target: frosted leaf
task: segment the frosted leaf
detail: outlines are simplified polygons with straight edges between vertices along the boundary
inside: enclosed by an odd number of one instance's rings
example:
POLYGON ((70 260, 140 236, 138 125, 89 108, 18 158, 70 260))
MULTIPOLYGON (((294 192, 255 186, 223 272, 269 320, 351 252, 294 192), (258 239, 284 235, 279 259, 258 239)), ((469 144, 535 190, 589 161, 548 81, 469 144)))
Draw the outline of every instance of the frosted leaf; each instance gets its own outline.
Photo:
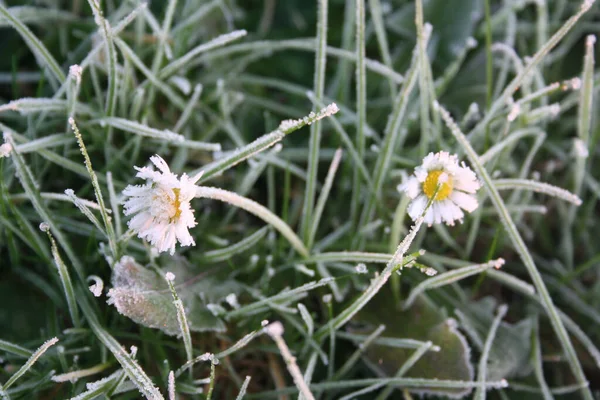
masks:
MULTIPOLYGON (((159 329, 168 334, 175 336, 180 334, 180 329, 177 317, 177 313, 167 281, 161 276, 152 270, 147 269, 137 263, 130 256, 125 256, 116 263, 113 271, 112 282, 113 287, 108 291, 108 303, 114 305, 120 313, 140 324, 155 329, 159 329)), ((201 300, 201 296, 209 302, 217 302, 225 298, 229 294, 239 290, 239 286, 231 281, 217 282, 212 279, 204 279, 183 287, 177 291, 185 310, 189 326, 191 331, 222 331, 226 328, 223 323, 205 303, 201 300)), ((169 271, 173 278, 177 274, 183 281, 187 281, 193 277, 183 267, 175 263, 169 266, 173 272, 169 271)))

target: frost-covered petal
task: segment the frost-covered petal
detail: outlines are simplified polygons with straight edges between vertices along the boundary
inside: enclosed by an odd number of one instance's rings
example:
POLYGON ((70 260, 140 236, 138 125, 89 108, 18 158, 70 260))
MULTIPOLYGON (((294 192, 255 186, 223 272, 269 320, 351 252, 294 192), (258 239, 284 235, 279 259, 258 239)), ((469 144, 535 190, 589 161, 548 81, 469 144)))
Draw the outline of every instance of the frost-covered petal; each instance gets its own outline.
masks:
POLYGON ((412 201, 409 205, 407 211, 410 217, 414 220, 415 220, 421 215, 427 204, 427 198, 425 195, 421 195, 412 201))
POLYGON ((452 191, 454 192, 450 195, 450 199, 459 207, 469 212, 473 212, 474 210, 478 208, 478 203, 477 199, 473 196, 469 194, 458 191, 452 191))
POLYGON ((447 199, 439 203, 439 205, 441 212, 442 218, 447 225, 453 226, 455 221, 462 221, 464 214, 460 208, 456 204, 451 201, 447 199))
POLYGON ((413 176, 411 176, 402 184, 398 186, 398 190, 404 192, 410 199, 414 199, 418 196, 421 191, 421 183, 413 176))
POLYGON ((150 156, 150 160, 161 172, 165 174, 169 174, 171 172, 169 167, 165 160, 161 157, 157 155, 150 156))
POLYGON ((148 191, 152 189, 151 185, 146 184, 144 185, 129 185, 122 191, 123 195, 131 197, 136 196, 144 196, 146 195, 148 191))
POLYGON ((461 191, 469 193, 475 193, 482 186, 474 173, 469 167, 463 166, 458 168, 458 169, 454 176, 454 188, 461 191))

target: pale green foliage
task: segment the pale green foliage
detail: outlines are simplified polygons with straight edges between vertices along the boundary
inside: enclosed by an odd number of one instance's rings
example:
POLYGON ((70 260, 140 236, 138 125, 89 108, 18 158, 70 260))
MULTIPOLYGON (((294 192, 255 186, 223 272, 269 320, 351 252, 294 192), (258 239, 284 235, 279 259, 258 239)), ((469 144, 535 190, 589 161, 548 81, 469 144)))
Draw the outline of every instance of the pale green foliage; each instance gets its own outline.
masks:
POLYGON ((550 399, 559 394, 590 400, 599 387, 592 379, 600 366, 598 243, 598 75, 595 64, 598 7, 592 1, 392 0, 243 1, 239 0, 91 1, 45 1, 2 2, 0 16, 5 56, 0 62, 0 272, 0 399, 60 398, 241 399, 297 398, 307 399, 386 399, 424 395, 443 398, 485 397, 550 399), (202 173, 191 205, 197 225, 189 229, 196 246, 176 247, 176 255, 159 254, 128 228, 131 217, 123 215, 124 187, 142 183, 135 175, 153 153, 162 156, 176 175, 202 173), (483 187, 476 195, 479 207, 455 226, 429 226, 406 215, 411 200, 396 189, 429 152, 454 152, 475 171, 483 187))

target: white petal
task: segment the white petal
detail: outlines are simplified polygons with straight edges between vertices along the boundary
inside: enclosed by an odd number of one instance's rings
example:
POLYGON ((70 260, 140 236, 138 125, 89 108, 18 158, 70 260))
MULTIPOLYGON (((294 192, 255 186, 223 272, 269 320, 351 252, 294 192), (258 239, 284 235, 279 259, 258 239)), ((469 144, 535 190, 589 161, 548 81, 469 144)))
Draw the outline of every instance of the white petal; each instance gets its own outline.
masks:
POLYGON ((434 201, 432 204, 430 209, 432 213, 433 219, 433 223, 438 224, 442 223, 442 211, 441 206, 439 201, 434 201))
POLYGON ((426 156, 425 156, 421 165, 422 168, 426 170, 433 169, 433 167, 435 167, 437 163, 437 159, 436 155, 432 152, 431 152, 426 156))
POLYGON ((450 198, 456 205, 465 210, 469 212, 473 212, 478 207, 478 203, 477 199, 473 196, 469 194, 454 190, 450 196, 450 198))
POLYGON ((187 246, 194 245, 195 247, 195 243, 187 228, 184 224, 178 224, 175 233, 177 238, 182 246, 187 246))
POLYGON ((421 192, 422 185, 420 183, 414 176, 411 176, 402 184, 398 186, 398 190, 403 192, 411 199, 415 199, 421 192))
POLYGON ((461 209, 450 200, 446 199, 440 203, 440 208, 442 212, 442 217, 445 223, 450 226, 454 226, 454 221, 458 220, 462 222, 462 218, 465 216, 461 209))
POLYGON ((481 186, 475 174, 470 168, 463 165, 462 167, 459 167, 454 175, 454 188, 461 191, 469 193, 475 193, 481 186))
POLYGON ((413 220, 414 221, 415 220, 421 215, 427 204, 427 198, 425 195, 421 195, 412 201, 409 205, 407 211, 409 215, 413 220))
POLYGON ((170 173, 170 169, 168 165, 164 159, 158 155, 154 155, 150 157, 150 161, 162 172, 166 174, 170 173))
POLYGON ((152 224, 153 220, 152 216, 147 212, 143 212, 136 215, 129 221, 128 226, 133 230, 139 233, 141 231, 146 229, 152 224))
POLYGON ((147 185, 129 185, 122 191, 123 195, 132 197, 133 196, 141 196, 146 195, 149 190, 151 189, 151 185, 145 184, 147 185))
POLYGON ((428 174, 428 169, 427 169, 422 166, 420 166, 415 168, 415 173, 414 171, 415 176, 419 182, 423 183, 426 179, 428 174))

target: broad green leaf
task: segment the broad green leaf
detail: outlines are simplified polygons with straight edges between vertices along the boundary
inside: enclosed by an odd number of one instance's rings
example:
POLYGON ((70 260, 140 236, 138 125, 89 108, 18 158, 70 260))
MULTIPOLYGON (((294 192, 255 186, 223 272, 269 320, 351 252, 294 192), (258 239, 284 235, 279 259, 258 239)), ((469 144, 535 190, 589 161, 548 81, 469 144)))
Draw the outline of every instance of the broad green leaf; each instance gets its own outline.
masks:
MULTIPOLYGON (((527 318, 515 324, 509 324, 503 321, 498 329, 489 357, 487 380, 493 380, 506 379, 525 376, 531 372, 530 357, 531 351, 532 318, 527 318)), ((485 338, 491 326, 497 304, 496 300, 490 297, 486 297, 477 302, 473 302, 463 309, 463 314, 462 322, 469 325, 478 333, 480 337, 485 338), (468 314, 464 314, 465 309, 468 314)))
MULTIPOLYGON (((170 335, 179 335, 180 331, 177 319, 177 313, 169 287, 163 277, 153 270, 144 267, 139 264, 131 257, 125 256, 116 265, 113 272, 112 281, 113 288, 108 291, 109 298, 108 302, 116 307, 119 312, 139 324, 152 328, 161 330, 170 335)), ((184 305, 189 326, 191 331, 225 331, 225 324, 210 312, 206 305, 210 303, 217 303, 224 299, 228 294, 239 292, 239 287, 235 282, 229 281, 222 282, 213 277, 198 279, 190 274, 183 265, 175 262, 165 270, 174 273, 176 277, 175 282, 177 292, 184 305)))
MULTIPOLYGON (((453 319, 446 317, 435 304, 427 301, 423 295, 406 311, 397 310, 390 301, 393 297, 388 290, 384 290, 374 298, 357 319, 361 322, 375 325, 386 324, 385 336, 397 338, 412 338, 422 340, 429 340, 441 348, 439 352, 431 351, 424 354, 404 376, 409 377, 466 381, 471 381, 474 377, 473 367, 470 358, 470 349, 464 337, 457 329, 457 322, 453 319)), ((366 353, 368 358, 374 363, 383 369, 388 375, 393 376, 415 350, 411 349, 392 348, 379 345, 371 345, 366 353)), ((433 394, 445 396, 452 398, 460 398, 470 393, 472 389, 462 389, 418 388, 410 391, 417 394, 433 394)))

